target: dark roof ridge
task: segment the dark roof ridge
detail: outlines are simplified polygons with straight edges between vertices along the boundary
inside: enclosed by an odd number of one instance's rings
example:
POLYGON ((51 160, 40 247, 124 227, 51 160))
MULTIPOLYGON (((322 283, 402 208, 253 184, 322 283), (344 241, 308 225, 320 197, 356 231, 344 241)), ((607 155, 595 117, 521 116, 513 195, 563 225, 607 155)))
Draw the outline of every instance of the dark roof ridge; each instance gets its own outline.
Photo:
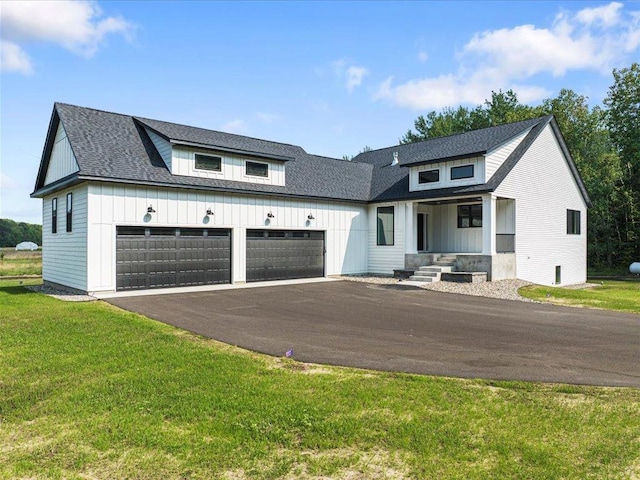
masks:
POLYGON ((481 132, 481 131, 509 125, 515 125, 519 123, 533 122, 535 121, 534 125, 544 120, 546 121, 554 115, 543 115, 545 116, 536 117, 525 120, 521 120, 514 122, 510 122, 466 131, 442 136, 428 138, 420 141, 403 144, 399 144, 392 146, 368 150, 370 151, 358 153, 354 159, 363 154, 387 150, 397 149, 398 147, 402 147, 406 145, 417 145, 435 140, 451 138, 473 132, 481 132))
MULTIPOLYGON (((155 130, 152 126, 145 123, 149 121, 154 122, 158 122, 166 124, 209 132, 221 133, 235 137, 253 140, 290 147, 298 148, 302 149, 306 153, 308 153, 303 147, 290 143, 281 142, 269 140, 262 138, 255 137, 217 130, 179 123, 137 116, 133 115, 131 118, 141 123, 155 131, 155 130)), ((176 138, 175 140, 185 140, 176 138)))
POLYGON ((90 107, 86 107, 67 103, 63 102, 54 102, 54 107, 62 106, 65 107, 70 107, 79 109, 84 110, 89 110, 101 113, 104 113, 112 115, 116 115, 122 117, 126 117, 133 118, 133 116, 126 114, 111 111, 90 107))

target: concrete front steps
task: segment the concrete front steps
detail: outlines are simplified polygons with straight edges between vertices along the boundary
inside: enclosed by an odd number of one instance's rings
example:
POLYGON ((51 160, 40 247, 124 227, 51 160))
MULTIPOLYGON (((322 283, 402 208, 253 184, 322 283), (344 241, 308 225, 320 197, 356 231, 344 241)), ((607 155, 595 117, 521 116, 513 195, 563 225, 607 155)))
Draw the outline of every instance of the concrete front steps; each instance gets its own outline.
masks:
POLYGON ((439 260, 433 264, 434 265, 421 267, 408 279, 412 281, 425 282, 431 283, 441 281, 441 274, 445 272, 448 273, 453 271, 454 265, 439 260))

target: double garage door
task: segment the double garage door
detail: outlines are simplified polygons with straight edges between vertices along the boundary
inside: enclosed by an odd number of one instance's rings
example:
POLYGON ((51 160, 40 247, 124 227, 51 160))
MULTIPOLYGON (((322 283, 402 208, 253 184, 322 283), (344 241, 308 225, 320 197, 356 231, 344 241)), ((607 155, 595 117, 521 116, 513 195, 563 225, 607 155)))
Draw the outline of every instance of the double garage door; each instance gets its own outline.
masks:
MULTIPOLYGON (((116 241, 116 286, 119 291, 128 290, 231 283, 231 231, 227 229, 118 227, 116 241)), ((305 231, 247 230, 246 253, 246 277, 248 282, 255 281, 318 277, 324 276, 324 232, 305 231)))

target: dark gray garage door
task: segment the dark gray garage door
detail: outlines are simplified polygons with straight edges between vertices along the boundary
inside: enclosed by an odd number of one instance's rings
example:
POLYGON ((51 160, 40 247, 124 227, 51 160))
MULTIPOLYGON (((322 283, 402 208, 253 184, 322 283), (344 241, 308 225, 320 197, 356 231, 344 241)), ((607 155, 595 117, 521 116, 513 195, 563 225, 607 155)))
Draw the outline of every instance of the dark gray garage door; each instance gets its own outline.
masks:
POLYGON ((160 228, 129 227, 118 227, 116 242, 116 290, 128 290, 227 283, 231 282, 231 237, 230 230, 224 229, 160 228))
POLYGON ((258 281, 319 277, 324 276, 324 231, 292 231, 270 230, 247 230, 246 263, 247 282, 258 281))

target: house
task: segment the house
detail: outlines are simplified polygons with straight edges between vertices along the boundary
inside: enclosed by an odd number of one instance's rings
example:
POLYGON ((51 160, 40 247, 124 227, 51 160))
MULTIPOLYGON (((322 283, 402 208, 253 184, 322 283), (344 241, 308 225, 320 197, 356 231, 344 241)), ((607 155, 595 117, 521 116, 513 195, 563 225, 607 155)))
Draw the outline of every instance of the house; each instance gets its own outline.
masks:
POLYGON ((32 198, 43 198, 43 282, 93 293, 180 286, 230 283, 362 273, 392 274, 394 269, 427 266, 446 257, 457 271, 483 271, 492 279, 518 278, 545 285, 567 285, 586 281, 586 214, 591 202, 553 117, 545 117, 361 153, 350 162, 308 154, 302 147, 138 117, 55 103, 32 198))

